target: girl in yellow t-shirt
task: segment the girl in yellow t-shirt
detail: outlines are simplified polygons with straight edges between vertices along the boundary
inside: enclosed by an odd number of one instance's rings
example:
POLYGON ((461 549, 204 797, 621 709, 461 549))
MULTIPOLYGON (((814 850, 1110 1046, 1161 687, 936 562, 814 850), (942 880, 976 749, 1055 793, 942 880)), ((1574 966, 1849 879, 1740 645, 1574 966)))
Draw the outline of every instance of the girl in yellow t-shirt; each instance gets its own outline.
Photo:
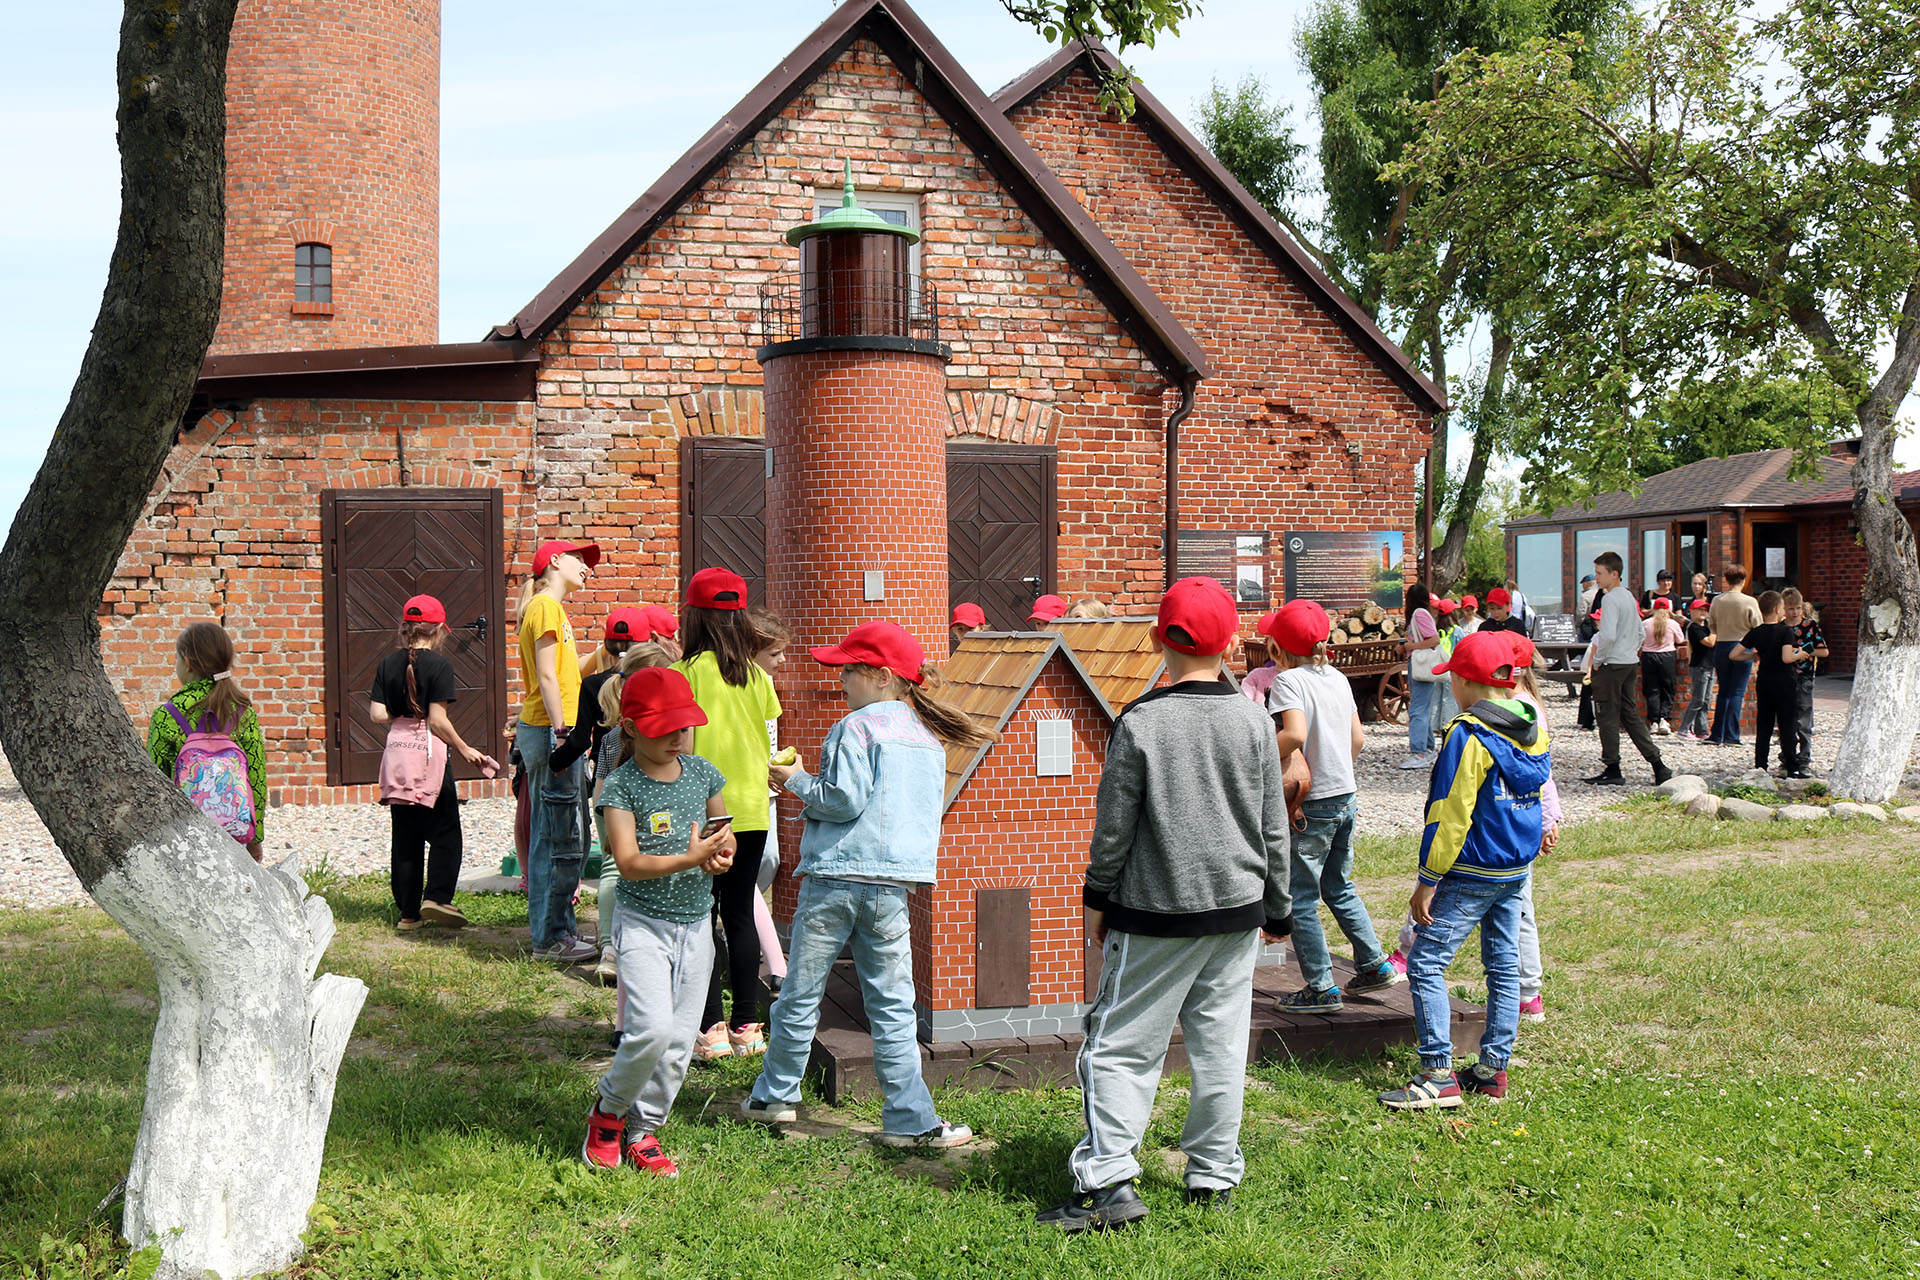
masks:
POLYGON ((547 541, 539 545, 532 562, 532 576, 522 590, 518 612, 518 638, 523 701, 514 731, 514 744, 526 773, 526 801, 531 812, 527 870, 529 928, 535 956, 563 964, 589 963, 598 957, 598 947, 580 937, 573 907, 587 845, 582 793, 586 764, 582 758, 556 773, 548 763, 577 717, 582 672, 598 655, 597 647, 581 659, 564 606, 565 597, 582 586, 600 559, 600 549, 593 543, 547 541))
POLYGON ((778 718, 782 710, 770 676, 754 659, 762 644, 749 618, 746 583, 740 576, 722 568, 705 568, 689 580, 681 633, 685 656, 676 666, 688 679, 707 723, 695 729, 693 752, 714 764, 727 780, 723 796, 739 846, 731 868, 714 880, 726 942, 727 983, 734 994, 731 1019, 720 1019, 720 983, 713 984, 696 1053, 702 1059, 763 1054, 766 1045, 758 998, 761 952, 753 907, 769 823, 766 783, 771 754, 767 722, 778 718))

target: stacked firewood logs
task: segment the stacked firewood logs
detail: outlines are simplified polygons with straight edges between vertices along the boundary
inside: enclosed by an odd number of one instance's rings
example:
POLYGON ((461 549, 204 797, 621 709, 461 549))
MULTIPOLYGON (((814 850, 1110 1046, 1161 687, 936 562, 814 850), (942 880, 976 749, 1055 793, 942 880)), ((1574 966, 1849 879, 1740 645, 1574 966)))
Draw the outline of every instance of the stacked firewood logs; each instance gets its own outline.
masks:
POLYGON ((1331 611, 1332 627, 1331 641, 1335 644, 1356 644, 1398 637, 1404 628, 1400 618, 1372 603, 1361 608, 1348 611, 1331 611))

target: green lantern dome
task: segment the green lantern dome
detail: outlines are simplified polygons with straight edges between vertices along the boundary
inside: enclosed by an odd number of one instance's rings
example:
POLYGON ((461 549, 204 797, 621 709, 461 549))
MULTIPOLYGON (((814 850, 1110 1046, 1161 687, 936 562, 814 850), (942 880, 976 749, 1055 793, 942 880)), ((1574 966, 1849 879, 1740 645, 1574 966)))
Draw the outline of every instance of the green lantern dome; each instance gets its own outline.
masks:
POLYGON ((845 180, 843 204, 815 221, 794 227, 785 233, 786 242, 797 246, 805 240, 819 235, 836 232, 885 233, 902 237, 909 245, 918 241, 920 235, 910 229, 887 222, 872 211, 859 206, 856 201, 850 159, 845 162, 845 180))

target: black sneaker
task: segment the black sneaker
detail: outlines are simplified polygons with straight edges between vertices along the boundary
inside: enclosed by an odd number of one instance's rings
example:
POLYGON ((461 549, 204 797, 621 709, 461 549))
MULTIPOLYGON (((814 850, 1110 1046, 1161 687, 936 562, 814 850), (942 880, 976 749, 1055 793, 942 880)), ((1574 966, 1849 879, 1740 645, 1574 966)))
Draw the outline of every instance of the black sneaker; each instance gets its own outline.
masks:
POLYGON ((1674 776, 1673 770, 1662 763, 1654 765, 1653 777, 1655 786, 1662 785, 1674 776))
POLYGON ((1036 1214, 1036 1224, 1052 1226, 1069 1233, 1076 1233, 1091 1229, 1108 1229, 1122 1226, 1147 1217, 1150 1209, 1139 1197, 1130 1180, 1072 1196, 1062 1204, 1036 1214))
POLYGON ((1185 1202, 1189 1205, 1203 1206, 1221 1212, 1230 1211, 1233 1188, 1202 1188, 1188 1187, 1185 1192, 1185 1202))
POLYGON ((1274 1006, 1277 1011, 1328 1015, 1342 1012, 1344 1008, 1341 989, 1336 986, 1323 991, 1309 987, 1275 998, 1274 1006))
POLYGON ((1597 786, 1625 786, 1625 779, 1617 764, 1604 769, 1601 773, 1582 779, 1586 784, 1597 786))

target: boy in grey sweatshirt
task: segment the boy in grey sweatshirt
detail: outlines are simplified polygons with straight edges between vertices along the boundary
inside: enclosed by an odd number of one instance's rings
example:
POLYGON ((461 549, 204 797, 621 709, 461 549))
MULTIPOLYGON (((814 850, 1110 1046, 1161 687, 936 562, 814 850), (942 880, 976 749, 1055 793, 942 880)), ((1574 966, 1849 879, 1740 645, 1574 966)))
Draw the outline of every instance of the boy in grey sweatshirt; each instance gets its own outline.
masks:
POLYGON ((1182 1026, 1193 1079, 1183 1140, 1188 1201, 1224 1207, 1245 1170, 1239 1140, 1255 966, 1262 933, 1276 941, 1290 931, 1289 833, 1275 729, 1264 713, 1221 680, 1222 658, 1238 629, 1237 607, 1217 581, 1191 577, 1174 584, 1163 599, 1156 628, 1173 683, 1131 703, 1115 724, 1101 781, 1084 898, 1094 935, 1103 945, 1103 970, 1077 1065, 1087 1132, 1068 1160, 1074 1194, 1036 1219, 1067 1231, 1118 1226, 1148 1215, 1132 1184, 1141 1169, 1134 1153, 1143 1139, 1174 1025, 1182 1026))

